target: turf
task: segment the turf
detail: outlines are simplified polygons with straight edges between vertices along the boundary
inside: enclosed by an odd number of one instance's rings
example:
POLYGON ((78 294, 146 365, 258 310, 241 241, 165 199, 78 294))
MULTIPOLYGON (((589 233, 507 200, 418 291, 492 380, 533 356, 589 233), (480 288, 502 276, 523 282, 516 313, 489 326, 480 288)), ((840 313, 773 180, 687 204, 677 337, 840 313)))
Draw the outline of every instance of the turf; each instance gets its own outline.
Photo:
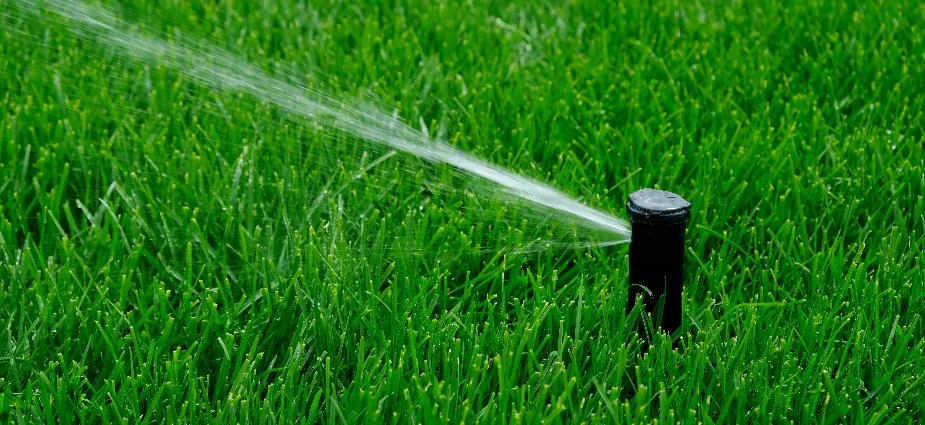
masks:
MULTIPOLYGON (((0 395, 0 421, 19 423, 379 423, 633 423, 909 423, 925 419, 925 263, 925 152, 925 25, 925 6, 917 2, 806 1, 617 3, 532 1, 264 2, 149 0, 121 3, 123 14, 152 32, 177 30, 208 39, 267 67, 325 70, 319 79, 348 95, 369 92, 413 124, 442 131, 451 143, 513 170, 545 180, 595 206, 621 215, 626 194, 645 186, 680 192, 695 205, 688 236, 684 329, 676 347, 662 334, 644 352, 634 327, 638 314, 626 315, 626 246, 512 255, 505 246, 528 238, 534 224, 497 202, 466 210, 473 196, 421 190, 417 183, 452 178, 404 158, 401 167, 354 182, 355 169, 381 154, 343 136, 285 122, 271 105, 197 87, 166 68, 133 64, 59 28, 5 11, 0 20, 0 395), (345 187, 331 196, 321 196, 327 187, 345 187)), ((13 10, 12 0, 1 0, 0 10, 13 10)))

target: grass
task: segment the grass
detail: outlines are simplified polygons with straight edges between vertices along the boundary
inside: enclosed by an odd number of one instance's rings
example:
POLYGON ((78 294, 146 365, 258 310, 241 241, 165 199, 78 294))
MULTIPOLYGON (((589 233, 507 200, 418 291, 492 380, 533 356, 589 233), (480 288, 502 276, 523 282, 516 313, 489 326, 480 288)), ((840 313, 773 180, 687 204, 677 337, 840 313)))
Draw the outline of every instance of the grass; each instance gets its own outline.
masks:
POLYGON ((358 181, 351 176, 384 153, 337 134, 285 122, 272 106, 195 86, 164 67, 136 65, 48 24, 5 12, 0 19, 0 389, 0 421, 18 423, 269 423, 678 422, 911 423, 925 419, 925 266, 925 152, 925 26, 925 7, 915 2, 667 2, 660 4, 561 2, 266 2, 147 0, 121 3, 123 13, 152 32, 182 29, 265 65, 324 70, 318 80, 348 95, 371 92, 410 122, 441 130, 453 144, 517 171, 549 182, 597 207, 622 214, 625 195, 642 186, 678 191, 694 203, 688 246, 684 331, 677 349, 662 335, 644 352, 626 314, 626 247, 511 255, 505 247, 531 239, 536 226, 507 205, 478 203, 471 193, 421 190, 421 184, 452 181, 452 174, 397 157, 358 181))

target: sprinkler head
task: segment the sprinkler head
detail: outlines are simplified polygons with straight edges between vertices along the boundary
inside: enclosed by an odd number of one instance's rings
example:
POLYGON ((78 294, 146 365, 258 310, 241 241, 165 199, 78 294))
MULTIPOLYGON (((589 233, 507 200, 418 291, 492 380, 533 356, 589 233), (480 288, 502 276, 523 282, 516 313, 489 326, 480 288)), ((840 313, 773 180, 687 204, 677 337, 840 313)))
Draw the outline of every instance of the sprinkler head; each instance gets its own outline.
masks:
POLYGON ((655 324, 660 325, 662 330, 670 334, 681 327, 681 299, 683 288, 683 265, 685 246, 684 242, 686 226, 690 216, 691 203, 674 193, 652 189, 640 189, 629 196, 627 206, 632 228, 629 258, 629 295, 627 311, 631 310, 640 294, 647 313, 651 314, 655 324))

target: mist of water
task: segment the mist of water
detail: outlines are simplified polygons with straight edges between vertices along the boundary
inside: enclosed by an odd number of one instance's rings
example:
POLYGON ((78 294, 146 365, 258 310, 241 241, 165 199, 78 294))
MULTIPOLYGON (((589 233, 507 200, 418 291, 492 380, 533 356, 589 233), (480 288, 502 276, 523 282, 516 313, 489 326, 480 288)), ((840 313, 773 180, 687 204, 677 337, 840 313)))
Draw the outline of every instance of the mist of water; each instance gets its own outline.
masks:
POLYGON ((352 135, 362 140, 406 153, 436 164, 447 164, 466 174, 494 184, 484 185, 480 196, 514 202, 526 201, 533 208, 554 219, 569 220, 584 229, 605 234, 610 241, 598 245, 628 242, 631 230, 624 220, 590 207, 543 183, 517 174, 453 147, 445 141, 431 138, 406 124, 371 101, 346 100, 299 83, 289 76, 273 76, 254 65, 220 48, 186 36, 176 35, 171 41, 147 35, 134 28, 110 9, 76 0, 12 0, 25 11, 55 19, 65 19, 69 30, 74 34, 100 44, 116 53, 143 63, 167 67, 203 85, 222 91, 246 93, 259 101, 274 105, 295 119, 301 119, 352 135))

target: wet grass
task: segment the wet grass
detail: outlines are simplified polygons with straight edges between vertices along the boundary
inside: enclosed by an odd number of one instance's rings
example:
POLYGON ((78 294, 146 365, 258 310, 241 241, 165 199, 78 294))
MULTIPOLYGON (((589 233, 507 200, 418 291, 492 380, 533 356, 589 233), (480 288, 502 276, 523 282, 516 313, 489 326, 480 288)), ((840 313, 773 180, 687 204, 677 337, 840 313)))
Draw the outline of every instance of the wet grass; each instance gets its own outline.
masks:
POLYGON ((909 423, 925 416, 925 327, 923 323, 925 227, 923 121, 925 106, 925 8, 914 2, 676 2, 654 5, 595 2, 311 2, 170 1, 121 3, 122 13, 152 31, 182 31, 211 40, 266 67, 326 71, 306 78, 352 95, 370 93, 415 125, 505 167, 545 180, 596 207, 622 214, 624 197, 641 186, 678 191, 694 203, 689 239, 684 331, 676 349, 661 335, 642 353, 631 315, 626 318, 626 248, 616 247, 515 254, 505 248, 531 240, 538 226, 507 205, 478 203, 477 190, 440 192, 459 176, 398 156, 366 169, 384 153, 344 136, 285 121, 274 108, 241 96, 202 89, 164 68, 132 64, 49 23, 3 11, 0 29, 0 324, 0 420, 18 423, 126 423, 459 422, 909 423))

